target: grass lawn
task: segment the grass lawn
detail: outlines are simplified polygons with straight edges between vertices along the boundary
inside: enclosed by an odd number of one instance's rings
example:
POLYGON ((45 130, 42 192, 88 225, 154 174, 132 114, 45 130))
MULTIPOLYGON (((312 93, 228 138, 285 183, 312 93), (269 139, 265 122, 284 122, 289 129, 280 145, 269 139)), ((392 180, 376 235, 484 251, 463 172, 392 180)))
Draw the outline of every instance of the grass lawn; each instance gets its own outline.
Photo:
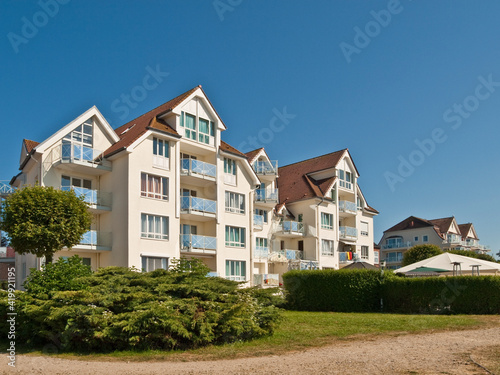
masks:
POLYGON ((500 316, 481 316, 459 315, 444 316, 432 315, 411 315, 360 313, 295 312, 286 310, 283 314, 283 320, 273 336, 265 337, 249 342, 242 342, 218 346, 212 346, 195 350, 167 352, 159 351, 129 352, 118 352, 106 354, 79 355, 71 354, 59 354, 65 358, 78 358, 88 360, 101 360, 125 359, 133 361, 167 360, 176 361, 211 360, 268 355, 278 355, 290 351, 299 350, 326 345, 332 343, 336 340, 353 340, 382 335, 413 333, 428 331, 436 331, 469 329, 500 326, 500 316))

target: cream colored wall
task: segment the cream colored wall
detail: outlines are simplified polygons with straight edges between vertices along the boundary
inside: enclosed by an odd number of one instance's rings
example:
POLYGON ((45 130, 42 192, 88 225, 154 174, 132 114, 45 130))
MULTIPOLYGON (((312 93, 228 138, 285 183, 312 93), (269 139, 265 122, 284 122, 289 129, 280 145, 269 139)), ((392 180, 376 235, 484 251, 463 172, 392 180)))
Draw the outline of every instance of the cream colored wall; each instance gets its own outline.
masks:
POLYGON ((362 259, 370 264, 374 264, 374 249, 373 244, 374 246, 373 235, 373 215, 370 215, 358 210, 358 213, 356 217, 356 226, 358 229, 358 238, 356 246, 356 250, 357 254, 361 257, 361 246, 368 246, 369 250, 368 255, 368 259, 362 259), (361 222, 365 222, 368 223, 368 236, 361 236, 361 222))

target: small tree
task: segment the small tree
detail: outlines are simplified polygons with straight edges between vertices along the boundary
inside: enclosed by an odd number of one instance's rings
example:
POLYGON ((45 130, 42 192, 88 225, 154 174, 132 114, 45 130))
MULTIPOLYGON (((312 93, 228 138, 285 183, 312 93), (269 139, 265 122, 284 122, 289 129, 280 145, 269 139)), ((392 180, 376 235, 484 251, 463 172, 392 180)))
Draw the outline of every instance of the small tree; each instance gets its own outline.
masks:
POLYGON ((83 235, 89 228, 92 218, 87 206, 82 197, 77 197, 73 191, 63 191, 48 187, 34 186, 17 190, 2 203, 0 229, 8 233, 11 245, 19 254, 32 253, 39 257, 46 257, 47 263, 51 263, 53 254, 65 247, 69 249, 80 242, 83 235))
POLYGON ((402 266, 406 266, 428 258, 444 253, 438 246, 430 244, 424 245, 418 245, 414 246, 404 253, 402 262, 402 266))

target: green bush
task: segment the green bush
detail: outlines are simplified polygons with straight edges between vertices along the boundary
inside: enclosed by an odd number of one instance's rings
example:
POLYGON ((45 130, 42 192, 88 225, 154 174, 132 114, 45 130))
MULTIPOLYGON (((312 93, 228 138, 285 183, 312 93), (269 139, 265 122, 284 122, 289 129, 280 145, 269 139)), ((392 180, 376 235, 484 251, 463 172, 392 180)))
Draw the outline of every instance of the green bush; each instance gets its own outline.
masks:
MULTIPOLYGON (((216 277, 206 277, 207 269, 198 261, 181 260, 171 271, 159 270, 143 274, 136 270, 117 267, 104 268, 91 275, 78 278, 79 291, 71 286, 47 293, 35 293, 33 289, 27 292, 18 292, 16 309, 18 322, 17 340, 33 348, 47 350, 88 352, 103 352, 121 350, 161 349, 165 350, 194 348, 206 345, 248 340, 272 333, 279 319, 279 310, 269 303, 269 296, 256 296, 256 292, 250 289, 242 289, 236 282, 216 277)), ((0 314, 5 318, 7 310, 6 296, 0 295, 0 314)), ((2 318, 0 329, 4 329, 6 319, 2 318)))
POLYGON ((436 245, 430 244, 424 244, 422 245, 418 245, 414 246, 407 251, 403 254, 402 267, 406 266, 441 254, 444 252, 436 245))
POLYGON ((371 312, 380 310, 380 298, 381 276, 380 271, 372 270, 295 270, 287 272, 283 276, 284 286, 286 291, 287 307, 294 310, 347 312, 371 312))

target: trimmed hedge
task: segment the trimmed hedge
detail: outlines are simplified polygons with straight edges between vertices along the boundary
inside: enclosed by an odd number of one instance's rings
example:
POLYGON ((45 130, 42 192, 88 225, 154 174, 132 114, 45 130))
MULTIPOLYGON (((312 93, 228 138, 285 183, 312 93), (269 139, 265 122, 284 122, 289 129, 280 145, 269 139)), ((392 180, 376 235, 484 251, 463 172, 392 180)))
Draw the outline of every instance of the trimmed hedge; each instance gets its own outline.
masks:
POLYGON ((382 299, 384 312, 395 313, 457 314, 500 314, 500 276, 471 276, 412 278, 396 277, 391 272, 387 272, 382 276, 380 271, 370 270, 307 270, 305 271, 291 271, 283 274, 284 286, 286 290, 287 308, 294 310, 343 312, 380 312, 382 299))
POLYGON ((380 299, 381 275, 379 271, 371 270, 296 270, 287 272, 283 276, 284 286, 287 292, 287 307, 294 310, 319 311, 358 312, 380 311, 380 299))

